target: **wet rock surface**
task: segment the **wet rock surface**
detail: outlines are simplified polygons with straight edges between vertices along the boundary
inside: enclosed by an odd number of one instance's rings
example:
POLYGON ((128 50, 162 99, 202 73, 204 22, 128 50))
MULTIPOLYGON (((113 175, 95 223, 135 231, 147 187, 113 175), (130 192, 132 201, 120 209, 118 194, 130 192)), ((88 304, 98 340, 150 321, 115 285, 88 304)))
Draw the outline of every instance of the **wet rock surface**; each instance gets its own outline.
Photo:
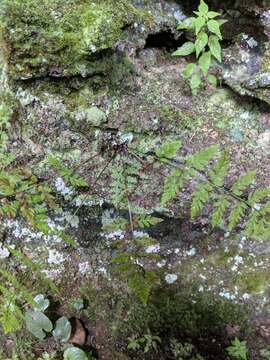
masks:
MULTIPOLYGON (((118 251, 118 243, 130 235, 130 231, 107 231, 102 227, 110 220, 121 216, 128 220, 128 210, 120 212, 113 207, 111 186, 113 167, 121 165, 126 143, 152 151, 161 143, 169 139, 179 139, 183 142, 182 154, 192 153, 211 144, 219 143, 230 152, 231 166, 228 176, 228 184, 246 170, 256 168, 258 173, 254 187, 269 187, 270 107, 270 72, 269 63, 270 11, 267 1, 242 2, 232 1, 211 3, 234 23, 236 29, 241 29, 237 35, 226 29, 224 48, 224 64, 216 69, 223 81, 217 89, 207 86, 198 97, 192 97, 189 88, 180 74, 187 60, 171 58, 170 53, 185 40, 185 35, 175 31, 176 24, 191 11, 185 1, 131 1, 114 3, 110 1, 92 2, 88 7, 84 1, 52 2, 52 6, 45 9, 43 1, 37 3, 30 0, 26 2, 5 0, 4 13, 6 17, 1 37, 2 51, 1 91, 5 102, 14 110, 11 116, 14 125, 10 131, 9 149, 26 165, 33 167, 40 176, 48 179, 63 203, 62 210, 51 218, 51 226, 67 230, 77 241, 78 247, 73 249, 56 236, 45 236, 32 230, 19 219, 5 222, 5 231, 0 244, 0 261, 11 261, 14 266, 23 270, 7 249, 10 245, 20 248, 25 255, 43 267, 43 272, 58 283, 66 297, 77 295, 78 287, 92 281, 94 292, 102 289, 108 296, 120 286, 110 272, 111 259, 118 251), (79 193, 65 184, 44 161, 49 154, 57 155, 67 165, 77 169, 92 187, 88 194, 79 193), (72 289, 68 284, 71 278, 77 285, 72 289), (28 21, 21 21, 21 10, 28 21), (119 152, 112 162, 113 151, 119 152)), ((146 259, 143 265, 160 271, 160 287, 176 293, 180 289, 193 283, 192 296, 211 298, 238 309, 248 308, 248 321, 261 337, 269 341, 269 319, 264 314, 269 312, 269 294, 270 254, 269 241, 248 240, 241 232, 229 233, 222 229, 210 229, 207 209, 196 222, 189 220, 192 183, 188 184, 176 201, 164 209, 160 204, 164 175, 153 165, 139 168, 141 181, 131 197, 132 213, 155 213, 164 221, 146 230, 134 229, 147 237, 155 237, 157 244, 144 250, 161 255, 156 261, 146 259)), ((113 346, 103 335, 112 330, 107 328, 105 310, 97 307, 104 302, 94 301, 92 306, 100 317, 94 326, 94 345, 104 359, 110 359, 113 346)), ((120 321, 132 318, 133 313, 125 313, 106 297, 105 302, 119 314, 120 321)), ((239 327, 237 315, 230 324, 222 323, 222 329, 233 336, 239 327)), ((113 318, 112 327, 119 327, 119 319, 113 318)))

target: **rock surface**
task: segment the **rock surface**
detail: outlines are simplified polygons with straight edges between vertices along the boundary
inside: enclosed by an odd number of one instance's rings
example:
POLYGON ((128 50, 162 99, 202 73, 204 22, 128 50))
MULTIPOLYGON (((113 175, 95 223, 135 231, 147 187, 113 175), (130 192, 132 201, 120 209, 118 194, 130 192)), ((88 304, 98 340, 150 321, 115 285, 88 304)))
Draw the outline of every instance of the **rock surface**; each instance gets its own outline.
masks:
MULTIPOLYGON (((112 183, 124 162, 139 169, 138 185, 129 199, 133 213, 156 213, 165 221, 145 231, 139 228, 134 229, 156 239, 158 245, 147 250, 160 253, 161 258, 155 262, 145 260, 145 267, 152 266, 160 272, 162 288, 177 291, 184 285, 194 284, 193 296, 215 299, 232 310, 232 320, 240 323, 230 325, 230 329, 242 324, 235 314, 242 308, 248 308, 249 321, 254 314, 269 311, 269 294, 270 252, 269 241, 260 242, 244 237, 242 233, 228 233, 222 229, 214 232, 210 229, 207 209, 196 222, 189 221, 191 183, 183 189, 180 197, 165 209, 159 204, 164 181, 159 169, 152 164, 146 166, 125 151, 127 143, 153 152, 156 146, 169 139, 180 139, 183 145, 182 154, 192 153, 211 144, 219 143, 230 151, 231 167, 228 176, 228 183, 247 170, 256 167, 258 174, 255 186, 268 186, 270 135, 270 69, 269 64, 270 10, 266 0, 250 3, 228 1, 221 4, 212 0, 213 7, 222 7, 224 12, 242 30, 235 38, 228 30, 226 38, 233 43, 224 50, 224 65, 218 70, 227 85, 215 89, 208 86, 196 97, 192 97, 189 88, 180 74, 187 60, 172 58, 169 53, 183 41, 184 35, 175 31, 176 22, 184 18, 185 2, 177 1, 92 1, 66 1, 4 0, 1 15, 4 19, 1 29, 1 111, 11 120, 9 151, 14 153, 25 166, 34 168, 36 173, 49 180, 63 203, 61 212, 51 217, 51 226, 62 230, 67 227, 79 244, 78 249, 72 249, 56 236, 45 236, 30 229, 20 220, 6 222, 7 232, 4 242, 0 244, 0 261, 15 261, 8 251, 7 244, 21 247, 24 254, 35 262, 41 262, 45 273, 59 284, 65 299, 76 296, 79 287, 92 282, 96 292, 101 289, 107 294, 92 300, 94 312, 109 321, 112 331, 119 328, 119 320, 132 319, 133 312, 125 314, 110 298, 112 292, 120 290, 110 272, 111 258, 117 251, 118 244, 130 231, 104 231, 104 226, 123 214, 115 210, 112 183), (77 169, 90 185, 91 193, 82 194, 67 186, 47 164, 45 160, 49 153, 59 157, 66 165, 77 169), (259 35, 248 31, 251 18, 262 31, 259 35), (110 310, 98 307, 105 304, 115 310, 116 315, 108 320, 110 310), (243 24, 237 22, 242 13, 250 21, 243 24), (158 46, 163 38, 166 44, 158 46), (73 288, 69 281, 78 285, 73 288), (75 216, 71 215, 79 208, 75 216)), ((99 339, 101 351, 108 355, 103 339, 99 339)))

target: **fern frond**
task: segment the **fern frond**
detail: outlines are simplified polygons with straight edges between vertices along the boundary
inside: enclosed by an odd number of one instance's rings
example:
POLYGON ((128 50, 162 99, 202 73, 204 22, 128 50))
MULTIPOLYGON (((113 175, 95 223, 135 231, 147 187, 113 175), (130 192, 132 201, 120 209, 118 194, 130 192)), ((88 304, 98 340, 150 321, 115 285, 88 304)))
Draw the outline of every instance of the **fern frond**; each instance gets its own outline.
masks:
POLYGON ((176 154, 180 148, 182 144, 181 145, 181 141, 168 141, 156 149, 156 155, 160 158, 173 158, 176 154))
POLYGON ((154 279, 155 281, 156 276, 154 272, 149 272, 149 271, 144 273, 140 272, 136 272, 132 273, 128 276, 128 285, 135 293, 145 306, 147 304, 153 285, 154 279))
POLYGON ((245 211, 246 211, 248 207, 245 203, 241 202, 240 202, 235 205, 230 214, 228 221, 228 228, 229 230, 233 230, 242 217, 245 215, 245 211))
POLYGON ((224 182, 224 178, 227 174, 229 167, 230 163, 228 158, 228 154, 225 152, 223 152, 208 174, 209 178, 210 178, 214 185, 219 187, 223 186, 224 182))
POLYGON ((250 170, 252 171, 249 171, 245 174, 240 177, 233 185, 231 188, 231 190, 235 195, 239 196, 243 194, 244 190, 250 185, 251 185, 254 180, 256 175, 256 171, 254 170, 250 170))
POLYGON ((263 189, 258 189, 250 193, 248 197, 248 204, 252 207, 256 204, 260 203, 262 200, 270 195, 270 188, 261 188, 263 189))
POLYGON ((186 175, 182 169, 175 168, 173 169, 172 169, 170 173, 165 179, 164 187, 163 192, 161 198, 161 204, 164 205, 175 197, 183 186, 184 185, 184 181, 188 179, 186 175))
POLYGON ((151 226, 155 225, 163 221, 163 219, 149 215, 138 215, 140 216, 136 216, 135 219, 138 224, 140 228, 147 228, 151 226))
POLYGON ((201 182, 196 185, 196 189, 192 194, 191 214, 191 217, 194 217, 198 215, 198 214, 205 205, 206 203, 209 199, 210 191, 212 190, 212 186, 208 183, 203 183, 201 182))
POLYGON ((199 151, 192 155, 187 156, 186 159, 187 165, 196 169, 197 170, 201 171, 205 169, 210 160, 215 156, 219 154, 219 146, 217 145, 212 145, 199 151))
POLYGON ((223 220, 226 209, 230 206, 230 202, 226 195, 221 195, 217 198, 219 199, 214 203, 214 211, 212 214, 211 219, 211 223, 213 227, 216 227, 221 225, 223 220))

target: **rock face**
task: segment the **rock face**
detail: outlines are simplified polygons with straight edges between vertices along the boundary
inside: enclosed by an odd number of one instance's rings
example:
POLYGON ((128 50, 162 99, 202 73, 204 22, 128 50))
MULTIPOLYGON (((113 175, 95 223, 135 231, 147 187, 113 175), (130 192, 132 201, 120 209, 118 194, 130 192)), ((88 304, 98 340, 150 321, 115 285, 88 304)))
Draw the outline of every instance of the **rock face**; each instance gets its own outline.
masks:
POLYGON ((270 76, 269 69, 269 55, 270 23, 270 14, 269 5, 265 2, 259 2, 253 6, 249 4, 245 6, 244 4, 238 8, 239 14, 232 13, 232 20, 247 15, 250 17, 245 20, 247 25, 253 21, 252 26, 246 26, 242 25, 242 31, 238 36, 234 45, 228 49, 225 55, 225 64, 223 72, 223 78, 227 84, 240 94, 254 97, 264 101, 270 104, 269 80, 270 76), (254 19, 254 14, 257 17, 254 19))
MULTIPOLYGON (((256 166, 258 173, 256 186, 269 186, 270 179, 264 175, 270 172, 269 157, 270 140, 269 131, 269 107, 259 101, 270 103, 270 56, 268 47, 270 16, 267 1, 255 1, 251 3, 228 1, 223 3, 211 1, 213 8, 223 11, 238 30, 236 38, 226 29, 225 38, 233 43, 224 50, 224 64, 219 70, 229 87, 212 88, 207 85, 198 97, 192 97, 189 88, 180 74, 187 60, 171 58, 170 52, 184 41, 184 35, 175 31, 176 23, 186 17, 182 9, 188 10, 187 1, 151 1, 135 0, 123 1, 3 0, 1 7, 1 57, 0 112, 6 123, 10 122, 8 151, 16 155, 21 162, 49 181, 63 202, 62 211, 51 219, 51 225, 62 229, 69 225, 69 231, 79 243, 78 249, 73 250, 57 237, 46 237, 31 230, 21 221, 7 221, 6 242, 21 247, 25 255, 36 261, 42 260, 47 275, 59 283, 65 300, 77 295, 78 287, 93 282, 95 290, 101 288, 105 293, 103 298, 92 299, 94 313, 105 317, 114 331, 119 324, 119 318, 107 318, 112 312, 129 323, 137 315, 136 310, 125 315, 110 298, 113 291, 121 292, 110 278, 109 265, 119 243, 127 234, 120 231, 104 231, 103 226, 123 214, 115 210, 113 182, 121 172, 123 161, 138 170, 140 182, 129 198, 133 213, 157 213, 166 220, 147 231, 137 228, 137 232, 156 238, 159 245, 146 250, 160 252, 161 260, 153 264, 161 276, 161 285, 175 294, 184 285, 195 284, 194 295, 202 307, 200 316, 208 309, 208 304, 217 301, 223 322, 217 329, 238 329, 243 323, 239 319, 239 310, 249 308, 248 315, 268 310, 269 288, 268 282, 270 249, 267 241, 260 243, 247 239, 241 234, 230 234, 223 231, 211 232, 207 210, 195 223, 189 222, 191 182, 182 192, 180 197, 165 209, 159 204, 164 181, 159 169, 152 164, 146 166, 126 152, 126 143, 140 149, 154 151, 157 145, 169 139, 181 139, 183 156, 218 142, 229 150, 232 164, 228 177, 229 184, 241 173, 256 166), (66 165, 76 169, 92 186, 90 194, 78 193, 64 183, 45 161, 49 153, 59 157, 66 165), (251 19, 262 32, 257 34, 249 32, 251 19), (76 216, 71 215, 82 205, 76 216), (242 13, 246 21, 241 24, 242 13), (184 219, 178 221, 179 212, 184 219), (70 281, 78 283, 74 288, 70 281), (105 304, 109 309, 99 308, 105 304), (117 156, 111 158, 117 149, 117 156)), ((192 319, 185 329, 188 337, 198 338, 208 330, 205 323, 195 335, 190 329, 195 327, 192 319)), ((0 261, 8 261, 8 249, 0 243, 0 261)), ((154 304, 163 310, 162 327, 167 325, 164 304, 154 304)), ((179 306, 178 322, 187 310, 182 302, 179 306)), ((211 313, 211 318, 216 325, 215 314, 211 313)), ((188 291, 182 298, 189 297, 188 291)), ((128 217, 125 208, 123 216, 128 217)), ((178 297, 173 304, 179 304, 178 297)))

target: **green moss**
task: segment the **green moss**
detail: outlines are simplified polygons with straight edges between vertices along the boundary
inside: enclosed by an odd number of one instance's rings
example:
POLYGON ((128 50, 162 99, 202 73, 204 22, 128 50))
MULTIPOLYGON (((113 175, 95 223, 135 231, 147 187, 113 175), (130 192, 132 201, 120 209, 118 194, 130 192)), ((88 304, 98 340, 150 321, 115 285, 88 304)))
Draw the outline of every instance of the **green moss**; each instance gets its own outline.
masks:
POLYGON ((235 282, 242 292, 244 292, 256 295, 257 294, 261 294, 265 292, 269 286, 269 272, 264 270, 265 271, 258 271, 255 273, 250 273, 247 271, 243 273, 239 276, 237 277, 235 282))
POLYGON ((68 76, 78 74, 86 76, 101 72, 98 53, 112 47, 124 35, 121 28, 143 17, 142 12, 138 10, 127 1, 120 1, 116 2, 111 0, 92 1, 88 0, 43 0, 39 1, 33 0, 5 0, 2 6, 1 17, 2 23, 2 42, 5 46, 6 52, 5 57, 9 67, 9 74, 16 79, 38 77, 46 75, 61 76, 68 76))

